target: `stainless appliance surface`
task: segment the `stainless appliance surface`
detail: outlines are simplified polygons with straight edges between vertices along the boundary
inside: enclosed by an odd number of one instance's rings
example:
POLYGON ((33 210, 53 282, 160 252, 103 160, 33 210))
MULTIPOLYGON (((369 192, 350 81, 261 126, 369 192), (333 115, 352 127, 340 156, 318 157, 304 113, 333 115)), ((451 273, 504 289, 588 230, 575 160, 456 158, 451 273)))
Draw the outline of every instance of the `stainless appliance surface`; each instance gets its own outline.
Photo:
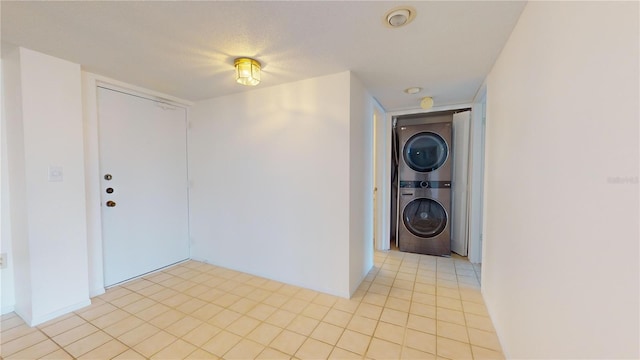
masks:
POLYGON ((415 180, 438 181, 450 181, 452 172, 451 139, 451 133, 452 125, 450 121, 443 123, 436 123, 417 125, 398 126, 398 130, 399 148, 401 152, 399 162, 399 179, 402 181, 415 180))
POLYGON ((398 126, 399 157, 398 168, 399 179, 398 184, 398 246, 400 251, 412 252, 423 254, 449 256, 451 251, 451 200, 452 156, 451 152, 452 126, 451 122, 398 126))
POLYGON ((451 188, 411 188, 405 187, 400 189, 399 209, 401 218, 399 222, 399 250, 409 252, 434 255, 450 255, 450 216, 451 188))

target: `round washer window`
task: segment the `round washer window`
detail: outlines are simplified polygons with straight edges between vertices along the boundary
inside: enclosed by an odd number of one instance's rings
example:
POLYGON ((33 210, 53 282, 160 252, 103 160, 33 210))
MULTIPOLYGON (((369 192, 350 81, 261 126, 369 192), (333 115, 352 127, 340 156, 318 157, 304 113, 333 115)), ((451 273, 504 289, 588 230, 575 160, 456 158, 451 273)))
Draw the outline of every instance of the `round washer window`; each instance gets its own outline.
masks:
POLYGON ((403 154, 404 159, 407 165, 412 169, 419 172, 430 172, 437 169, 443 165, 447 159, 448 153, 448 147, 446 141, 438 134, 430 132, 423 132, 412 136, 406 143, 404 147, 403 154))
POLYGON ((445 229, 447 222, 447 214, 442 205, 433 199, 423 198, 419 198, 410 202, 403 210, 403 221, 406 228, 412 233, 417 236, 430 238, 438 235, 445 229))

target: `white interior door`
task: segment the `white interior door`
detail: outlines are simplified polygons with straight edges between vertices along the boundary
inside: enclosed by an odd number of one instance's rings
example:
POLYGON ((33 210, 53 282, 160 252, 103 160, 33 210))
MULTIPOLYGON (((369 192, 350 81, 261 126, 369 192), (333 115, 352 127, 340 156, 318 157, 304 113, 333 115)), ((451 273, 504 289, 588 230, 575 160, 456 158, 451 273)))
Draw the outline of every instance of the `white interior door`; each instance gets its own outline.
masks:
POLYGON ((102 226, 105 286, 109 286, 189 258, 186 132, 186 109, 105 88, 98 88, 99 145, 101 178, 102 226))
POLYGON ((469 138, 470 130, 471 111, 465 111, 453 115, 453 125, 452 123, 453 137, 453 171, 452 194, 452 219, 451 250, 463 256, 467 256, 468 242, 468 209, 467 205, 468 191, 469 138))

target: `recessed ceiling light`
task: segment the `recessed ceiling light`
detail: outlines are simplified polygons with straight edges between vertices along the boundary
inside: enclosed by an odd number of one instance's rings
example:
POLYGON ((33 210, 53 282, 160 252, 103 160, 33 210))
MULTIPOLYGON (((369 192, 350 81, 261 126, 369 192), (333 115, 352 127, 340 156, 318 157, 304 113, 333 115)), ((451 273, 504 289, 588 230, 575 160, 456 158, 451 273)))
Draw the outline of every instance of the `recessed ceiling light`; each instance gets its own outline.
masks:
POLYGON ((415 94, 420 92, 421 90, 422 92, 422 88, 418 87, 411 87, 404 90, 404 92, 408 94, 415 94))
POLYGON ((416 10, 410 7, 403 6, 401 7, 397 7, 387 12, 384 18, 384 22, 386 26, 393 28, 397 28, 406 25, 412 21, 415 18, 416 10))

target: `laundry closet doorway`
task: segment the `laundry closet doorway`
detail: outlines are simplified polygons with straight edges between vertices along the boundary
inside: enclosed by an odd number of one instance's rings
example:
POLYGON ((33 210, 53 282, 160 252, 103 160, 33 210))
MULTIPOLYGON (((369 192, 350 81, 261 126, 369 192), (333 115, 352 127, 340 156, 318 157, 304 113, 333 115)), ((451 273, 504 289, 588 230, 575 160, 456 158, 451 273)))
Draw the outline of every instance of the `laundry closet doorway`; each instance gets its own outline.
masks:
POLYGON ((101 207, 104 283, 107 287, 189 258, 189 251, 186 108, 104 87, 97 87, 101 207))

